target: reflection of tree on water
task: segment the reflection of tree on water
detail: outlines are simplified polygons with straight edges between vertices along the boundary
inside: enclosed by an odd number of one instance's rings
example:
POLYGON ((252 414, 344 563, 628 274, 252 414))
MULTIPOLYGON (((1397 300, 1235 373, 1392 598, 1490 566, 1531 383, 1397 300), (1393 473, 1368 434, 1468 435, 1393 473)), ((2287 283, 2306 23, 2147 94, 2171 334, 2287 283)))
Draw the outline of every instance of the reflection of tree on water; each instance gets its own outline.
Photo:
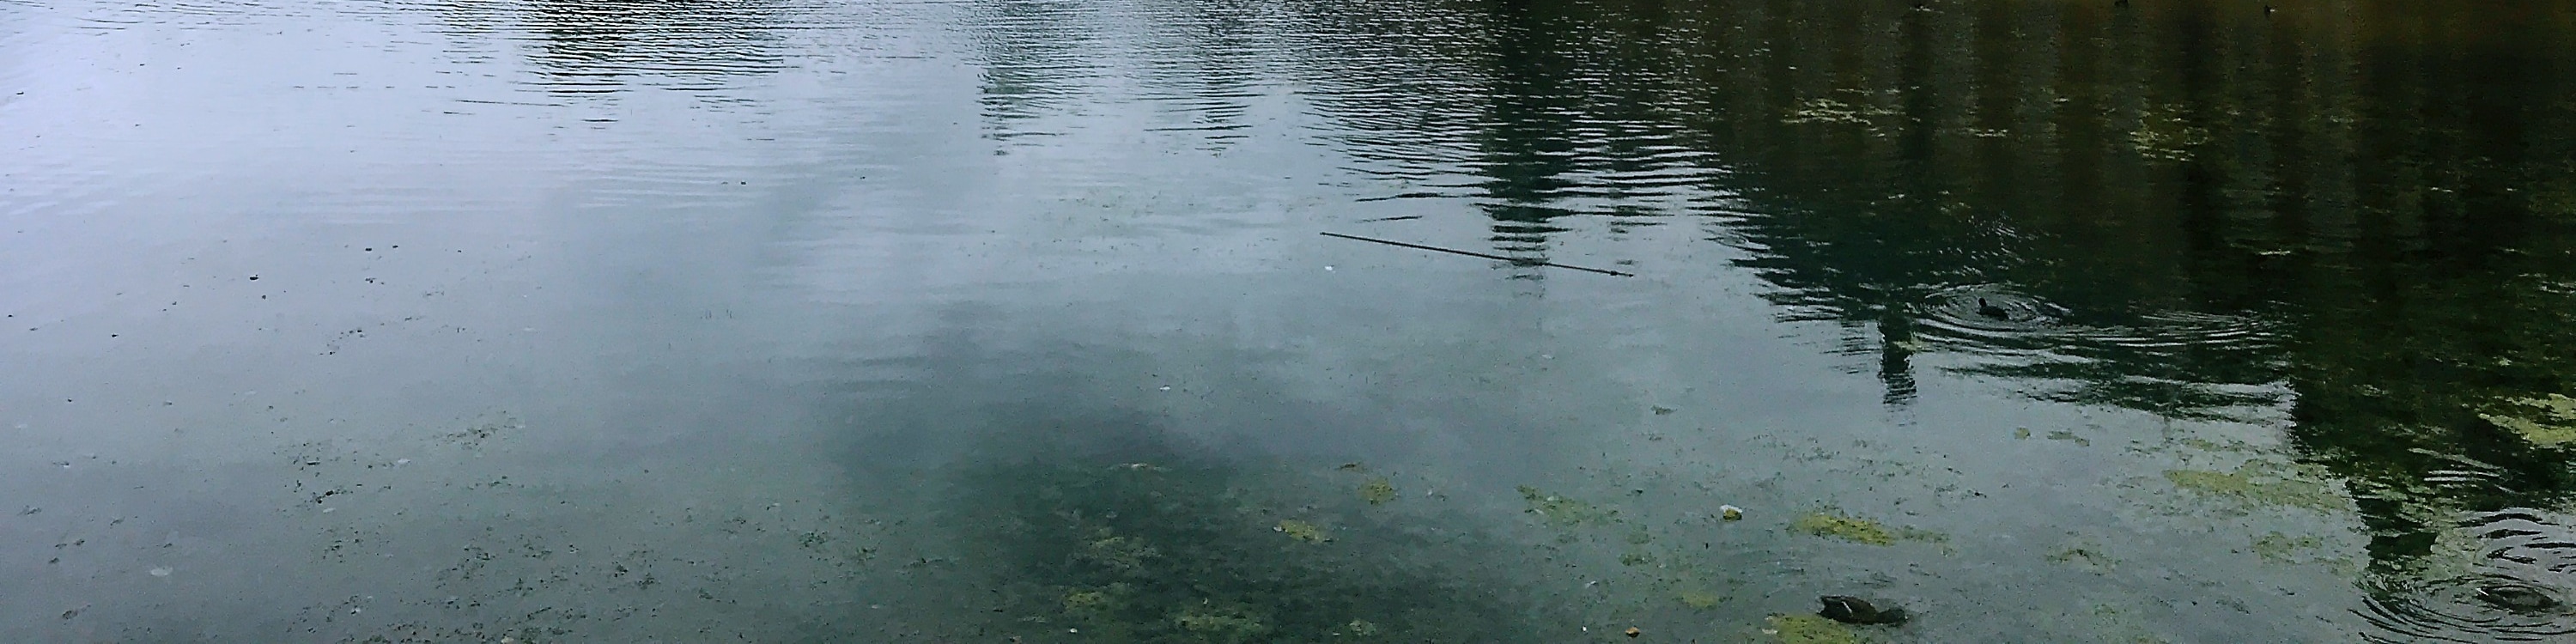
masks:
POLYGON ((614 91, 629 78, 657 76, 678 79, 686 85, 742 74, 766 73, 783 67, 785 59, 776 52, 777 7, 765 0, 538 0, 523 8, 515 7, 505 15, 535 31, 536 48, 529 58, 553 77, 553 83, 560 91, 614 91))
MULTIPOLYGON (((1763 253, 1748 263, 1784 289, 1778 301, 1824 318, 1879 324, 1891 370, 1909 346, 1987 355, 1971 372, 2070 384, 2049 397, 2192 417, 2290 400, 2294 443, 2365 493, 2377 488, 2464 509, 2559 505, 2572 487, 2561 451, 2536 446, 2478 417, 2504 400, 2576 389, 2576 370, 2543 355, 2576 355, 2576 298, 2569 295, 2570 210, 2530 194, 2561 192, 2576 90, 2565 29, 2496 40, 2465 37, 2507 28, 2467 16, 2446 16, 2458 33, 2414 43, 2353 43, 2341 24, 2267 23, 2214 6, 2143 15, 1977 14, 2006 24, 1895 20, 1900 29, 1963 29, 1957 48, 1932 50, 1933 69, 1880 69, 1811 52, 1783 77, 1716 88, 1729 94, 1829 77, 1840 95, 1809 95, 1736 112, 1700 115, 1722 148, 1744 150, 1746 191, 1781 215, 1745 218, 1736 230, 1763 253), (2021 332, 1972 328, 1975 317, 1946 293, 2003 284, 2061 308, 2065 316, 2021 332), (2065 43, 2051 76, 1993 72, 2026 64, 2035 40, 2065 43), (2497 466, 2492 477, 2446 478, 2462 459, 2497 466)), ((1844 33, 1738 13, 1720 24, 1771 24, 1779 30, 1708 34, 1723 59, 1763 59, 1759 48, 1797 41, 1810 50, 1857 50, 1848 61, 1883 60, 1865 50, 1921 37, 1844 33)), ((2382 562, 2419 556, 2440 524, 2365 497, 2382 562)), ((2419 16, 2363 13, 2364 25, 2409 24, 2419 16)))
POLYGON ((1059 0, 994 0, 977 4, 971 18, 978 38, 983 79, 981 103, 985 120, 999 138, 1020 134, 1010 122, 1033 118, 1059 106, 1079 92, 1083 80, 1099 73, 1086 47, 1095 42, 1092 29, 1097 28, 1097 15, 1078 3, 1059 0))
MULTIPOLYGON (((1492 40, 1445 39, 1450 58, 1485 61, 1475 95, 1440 100, 1493 106, 1477 122, 1489 195, 1544 205, 1611 153, 1578 124, 1643 118, 1677 126, 1663 142, 1726 155, 1727 167, 1694 160, 1712 212, 1795 316, 1879 331, 1854 348, 1876 353, 1890 403, 1905 400, 1921 353, 1963 357, 1967 371, 2042 383, 2044 397, 2187 417, 2235 417, 2256 409, 2288 414, 2302 456, 2349 480, 2373 529, 2373 561, 2391 565, 2424 556, 2450 511, 2563 506, 2575 485, 2562 444, 2509 430, 2497 413, 2537 413, 2526 401, 2576 390, 2576 181, 2576 5, 2283 2, 2276 13, 2227 3, 1952 2, 1674 3, 1612 2, 1572 4, 1541 39, 1511 30, 1528 4, 1448 5, 1458 23, 1500 23, 1492 40), (1979 295, 2030 305, 2024 318, 1986 320, 1969 299, 1979 295), (1639 77, 1661 87, 1648 99, 1603 99, 1639 77), (1619 103, 1652 104, 1663 113, 1617 112, 1619 103)), ((1565 226, 1569 211, 1519 207, 1496 217, 1565 226)), ((1365 158, 1402 158, 1405 152, 1359 148, 1365 158)))

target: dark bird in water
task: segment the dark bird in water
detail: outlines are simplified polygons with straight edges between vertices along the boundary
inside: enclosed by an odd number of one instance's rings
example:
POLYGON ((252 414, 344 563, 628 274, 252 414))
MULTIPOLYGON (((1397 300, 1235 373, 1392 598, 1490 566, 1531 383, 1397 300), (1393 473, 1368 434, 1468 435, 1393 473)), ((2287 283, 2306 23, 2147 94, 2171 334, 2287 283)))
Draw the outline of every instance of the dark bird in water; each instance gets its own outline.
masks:
POLYGON ((1854 596, 1820 596, 1823 607, 1819 615, 1840 622, 1856 624, 1902 625, 1908 618, 1903 608, 1891 607, 1881 610, 1865 600, 1854 596))
POLYGON ((2559 606, 2561 602, 2545 593, 2530 587, 2518 585, 2495 585, 2479 588, 2476 592, 2476 598, 2489 605, 2511 611, 2528 613, 2547 611, 2559 606))
POLYGON ((1984 298, 1979 298, 1977 313, 1982 316, 1993 319, 2000 320, 2009 319, 2010 315, 2008 311, 2000 307, 1992 305, 1984 298))

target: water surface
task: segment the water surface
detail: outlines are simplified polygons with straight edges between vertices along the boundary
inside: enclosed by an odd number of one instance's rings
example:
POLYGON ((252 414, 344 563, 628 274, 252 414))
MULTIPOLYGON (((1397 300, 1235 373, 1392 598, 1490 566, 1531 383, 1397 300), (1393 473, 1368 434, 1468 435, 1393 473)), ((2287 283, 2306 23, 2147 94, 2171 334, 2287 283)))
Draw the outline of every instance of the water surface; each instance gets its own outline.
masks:
POLYGON ((0 0, 0 493, 0 641, 1598 641, 1794 641, 1819 634, 1895 642, 2549 641, 2576 633, 2576 365, 2576 5, 2556 2, 1751 2, 1226 0, 46 2, 0 0), (1914 613, 1906 626, 1833 627, 1805 619, 1821 594, 1862 595, 1914 613), (1491 261, 1323 237, 1328 230, 1519 258, 1491 261), (1636 273, 1626 278, 1537 266, 1542 261, 1636 273))

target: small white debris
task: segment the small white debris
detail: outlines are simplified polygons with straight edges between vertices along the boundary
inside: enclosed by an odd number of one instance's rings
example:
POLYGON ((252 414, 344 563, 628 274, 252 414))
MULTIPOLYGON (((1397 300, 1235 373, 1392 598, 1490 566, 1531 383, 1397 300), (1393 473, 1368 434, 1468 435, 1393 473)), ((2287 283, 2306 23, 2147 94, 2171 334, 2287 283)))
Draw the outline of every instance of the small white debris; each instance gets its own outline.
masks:
POLYGON ((147 572, 151 575, 158 577, 166 577, 172 574, 173 570, 168 567, 154 567, 147 572))
POLYGON ((1323 269, 1329 272, 1335 270, 1334 266, 1329 265, 1325 265, 1323 269))
POLYGON ((1159 387, 1159 391, 1170 391, 1173 387, 1167 385, 1159 387))
POLYGON ((405 458, 401 458, 403 459, 398 459, 393 463, 398 466, 405 465, 411 462, 411 459, 405 458))

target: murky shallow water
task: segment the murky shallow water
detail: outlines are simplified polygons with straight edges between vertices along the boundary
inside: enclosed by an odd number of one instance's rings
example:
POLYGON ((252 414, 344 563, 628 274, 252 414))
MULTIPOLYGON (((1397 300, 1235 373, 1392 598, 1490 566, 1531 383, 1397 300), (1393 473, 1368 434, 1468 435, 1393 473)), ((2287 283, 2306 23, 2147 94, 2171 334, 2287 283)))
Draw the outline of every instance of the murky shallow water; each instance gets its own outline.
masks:
POLYGON ((1587 641, 1639 627, 1641 641, 2544 641, 2576 631, 2568 450, 2576 444, 2576 293, 2576 12, 2556 3, 2459 11, 2368 2, 2114 7, 2106 3, 1250 3, 1246 2, 337 2, 324 4, 0 2, 0 423, 0 641, 1587 641), (1828 593, 1905 606, 1906 626, 1831 627, 1802 619, 1828 593), (1323 238, 1328 230, 1637 273, 1628 279, 1323 238))

